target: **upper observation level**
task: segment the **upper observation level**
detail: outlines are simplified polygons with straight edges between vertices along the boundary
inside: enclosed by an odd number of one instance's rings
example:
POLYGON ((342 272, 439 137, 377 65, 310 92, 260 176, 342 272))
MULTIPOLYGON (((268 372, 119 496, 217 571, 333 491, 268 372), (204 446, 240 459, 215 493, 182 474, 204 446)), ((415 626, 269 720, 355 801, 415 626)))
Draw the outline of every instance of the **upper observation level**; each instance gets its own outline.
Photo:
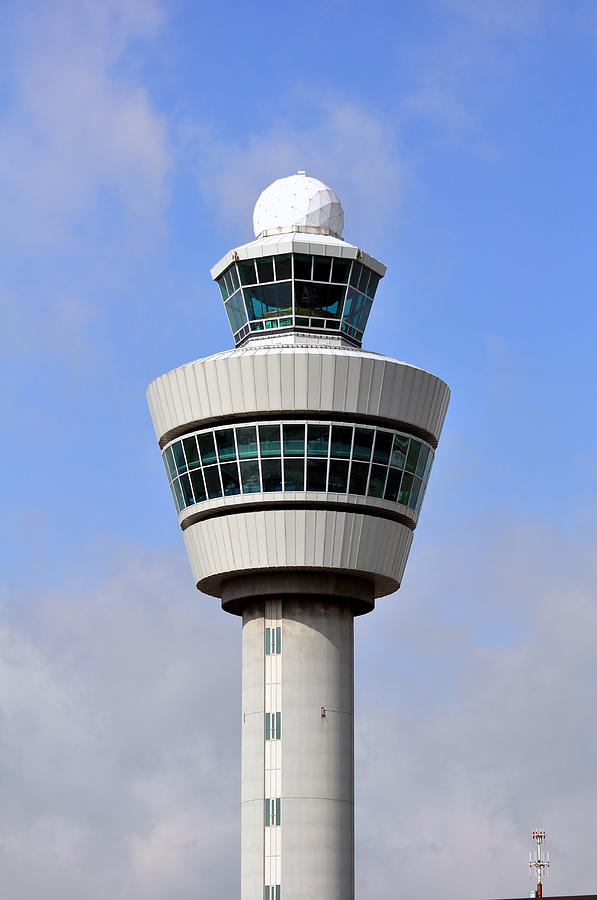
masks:
POLYGON ((210 272, 220 289, 237 347, 247 343, 275 343, 278 338, 298 334, 325 341, 330 346, 360 347, 379 281, 386 272, 385 265, 355 246, 343 240, 344 214, 339 200, 334 191, 319 180, 300 172, 296 175, 279 179, 262 192, 256 204, 253 219, 256 238, 226 254, 210 272))

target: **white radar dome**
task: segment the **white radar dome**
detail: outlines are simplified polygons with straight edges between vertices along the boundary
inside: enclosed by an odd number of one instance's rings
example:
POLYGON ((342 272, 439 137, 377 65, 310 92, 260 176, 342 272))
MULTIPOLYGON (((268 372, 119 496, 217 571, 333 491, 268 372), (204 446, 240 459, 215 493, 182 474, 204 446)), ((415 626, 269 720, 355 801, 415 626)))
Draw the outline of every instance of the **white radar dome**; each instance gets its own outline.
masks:
POLYGON ((344 213, 339 200, 334 191, 319 180, 308 176, 305 171, 297 174, 276 180, 260 194, 254 209, 253 220, 254 232, 256 237, 264 232, 293 227, 300 229, 301 226, 325 231, 341 239, 344 225, 344 213))

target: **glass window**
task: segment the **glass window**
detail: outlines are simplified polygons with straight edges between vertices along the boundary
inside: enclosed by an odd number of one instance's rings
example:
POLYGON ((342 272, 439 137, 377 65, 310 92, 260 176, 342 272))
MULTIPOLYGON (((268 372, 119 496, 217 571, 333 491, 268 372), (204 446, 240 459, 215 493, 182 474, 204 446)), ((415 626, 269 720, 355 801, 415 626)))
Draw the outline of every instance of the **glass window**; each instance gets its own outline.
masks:
POLYGON ((248 493, 259 492, 261 488, 258 461, 253 459, 252 461, 240 463, 240 469, 243 493, 248 493))
POLYGON ((343 320, 348 326, 352 326, 360 331, 364 331, 370 310, 372 301, 350 287, 347 292, 347 296, 343 314, 343 320))
POLYGON ((332 492, 343 493, 347 493, 348 475, 349 462, 345 461, 332 459, 330 462, 329 475, 328 490, 332 492))
POLYGON ((272 257, 265 257, 256 260, 257 273, 259 282, 261 283, 274 281, 274 270, 272 257))
POLYGON ((281 802, 280 798, 265 798, 264 805, 264 818, 266 827, 277 826, 281 825, 281 818, 280 814, 281 810, 281 802))
POLYGON ((353 494, 366 495, 367 482, 369 471, 369 465, 365 463, 353 462, 352 464, 350 478, 349 493, 353 494))
POLYGON ((307 459, 307 490, 312 491, 326 491, 327 459, 323 460, 317 459, 307 459))
POLYGON ((233 290, 234 291, 238 290, 239 286, 239 281, 235 265, 233 264, 228 271, 229 275, 230 282, 233 290))
POLYGON ((224 275, 218 279, 218 286, 221 292, 222 298, 225 302, 228 299, 229 293, 228 287, 225 281, 224 275))
POLYGON ((297 315, 339 318, 345 291, 342 285, 328 284, 318 284, 311 282, 295 281, 295 308, 297 315))
POLYGON ((328 453, 329 437, 329 425, 308 424, 307 429, 307 454, 310 456, 323 456, 327 457, 328 453))
POLYGON ((228 301, 225 305, 225 309, 229 320, 232 331, 235 333, 244 326, 247 321, 247 315, 245 306, 243 296, 241 291, 237 291, 228 301))
POLYGON ((398 502, 407 506, 409 500, 414 476, 412 474, 405 472, 403 476, 398 497, 398 502))
POLYGON ((370 298, 374 299, 377 288, 380 278, 375 273, 371 272, 368 285, 367 293, 370 298))
POLYGON ((331 266, 332 261, 330 257, 326 257, 314 256, 313 269, 313 281, 329 282, 330 278, 331 266))
POLYGON ((349 284, 357 289, 358 285, 362 270, 361 263, 353 262, 351 275, 349 284))
POLYGON ((387 471, 387 466, 372 464, 367 495, 373 497, 383 498, 387 471))
POLYGON ((281 654, 281 626, 274 626, 272 627, 266 627, 265 632, 265 655, 276 654, 281 654))
POLYGON ((190 474, 194 494, 196 502, 203 502, 206 498, 206 494, 203 476, 201 470, 197 469, 192 471, 190 474))
POLYGON ((173 482, 173 487, 176 498, 176 502, 177 508, 179 512, 183 510, 185 505, 178 477, 173 482))
POLYGON ((286 254, 274 257, 276 272, 276 280, 280 281, 283 280, 287 280, 291 278, 291 258, 290 254, 286 254))
POLYGON ((282 491, 281 459, 277 459, 262 459, 261 463, 263 490, 264 492, 277 491, 282 491))
POLYGON ((425 468, 425 471, 423 475, 423 480, 425 484, 428 479, 431 467, 433 462, 434 454, 431 448, 428 453, 428 456, 425 468))
POLYGON ((236 459, 236 452, 234 440, 234 432, 232 428, 228 429, 223 429, 215 431, 216 442, 218 449, 218 453, 220 461, 227 461, 236 459))
POLYGON ((384 499, 392 501, 396 501, 402 476, 402 471, 397 469, 389 468, 388 475, 384 495, 384 499))
POLYGON ((421 479, 415 476, 411 490, 410 497, 408 503, 409 508, 415 509, 417 502, 422 483, 421 479))
POLYGON ((177 473, 171 446, 168 446, 164 452, 164 456, 170 476, 171 480, 175 478, 177 473))
POLYGON ((334 258, 332 266, 332 274, 331 281, 344 284, 348 283, 348 278, 351 264, 350 260, 334 258))
POLYGON ((421 445, 418 441, 411 439, 405 467, 407 472, 415 473, 418 457, 421 445))
POLYGON ((303 424, 300 425, 290 424, 283 426, 283 443, 285 456, 304 456, 305 428, 303 424))
POLYGON ((194 498, 189 477, 186 473, 180 476, 180 483, 185 505, 186 506, 192 505, 194 502, 194 498))
POLYGON ((238 266, 241 284, 245 285, 253 285, 257 282, 255 270, 254 259, 239 261, 238 266))
POLYGON ((302 254, 294 254, 294 279, 304 279, 311 280, 312 276, 311 272, 312 270, 312 258, 310 255, 302 254))
POLYGON ((272 316, 287 315, 292 313, 292 282, 283 282, 265 285, 260 285, 250 288, 245 288, 243 292, 247 308, 249 319, 262 319, 272 316))
POLYGON ((281 802, 280 798, 266 798, 264 802, 265 812, 264 811, 265 826, 268 827, 280 825, 280 812, 281 802))
POLYGON ((429 452, 429 448, 425 445, 421 445, 418 461, 415 474, 422 478, 426 467, 427 459, 429 452))
POLYGON ((375 462, 386 464, 389 462, 390 454, 392 447, 393 434, 389 432, 377 431, 375 441, 373 456, 374 463, 375 462))
POLYGON ((259 431, 261 457, 276 456, 281 456, 280 431, 280 425, 259 425, 259 431))
POLYGON ((284 463, 284 491, 300 491, 304 490, 304 457, 299 459, 285 458, 284 463))
POLYGON ((204 434, 198 435, 198 442, 201 455, 202 464, 204 465, 216 462, 216 454, 212 431, 204 434))
POLYGON ((182 442, 179 441, 172 445, 172 448, 177 469, 178 473, 185 472, 187 468, 182 446, 182 442))
POLYGON ((269 712, 265 714, 265 740, 279 740, 281 737, 281 712, 269 713, 269 712))
POLYGON ((369 270, 363 266, 359 280, 358 289, 360 293, 367 294, 367 287, 369 279, 369 270))
POLYGON ((353 428, 349 426, 342 426, 332 425, 332 434, 331 457, 350 458, 353 428))
POLYGON ((238 454, 240 459, 256 458, 258 454, 257 451, 257 432, 255 426, 240 427, 236 429, 236 434, 238 449, 238 454))
POLYGON ((391 466, 402 469, 404 466, 406 459, 406 455, 408 448, 409 439, 402 435, 395 435, 394 438, 393 448, 391 458, 391 466))
POLYGON ((191 436, 183 440, 184 447, 187 463, 189 468, 195 468, 200 465, 198 450, 195 436, 191 436))
POLYGON ((374 433, 372 429, 356 427, 355 432, 353 454, 354 459, 370 461, 371 453, 373 443, 374 433))
POLYGON ((221 474, 223 490, 225 496, 229 496, 239 494, 240 490, 238 468, 236 463, 227 463, 221 465, 221 474))
POLYGON ((208 495, 210 499, 221 497, 222 493, 218 468, 217 466, 209 466, 203 470, 208 495))

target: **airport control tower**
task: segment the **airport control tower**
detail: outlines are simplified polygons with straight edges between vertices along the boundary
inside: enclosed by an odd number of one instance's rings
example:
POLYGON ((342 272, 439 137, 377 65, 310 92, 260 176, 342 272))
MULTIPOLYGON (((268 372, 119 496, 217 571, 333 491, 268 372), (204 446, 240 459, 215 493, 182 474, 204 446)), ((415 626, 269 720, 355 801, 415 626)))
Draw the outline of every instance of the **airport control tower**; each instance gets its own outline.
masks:
POLYGON ((148 390, 148 400, 197 588, 221 600, 223 609, 242 618, 242 709, 241 900, 353 900, 354 890, 353 617, 373 611, 376 598, 393 593, 400 586, 449 400, 449 388, 439 378, 412 365, 361 348, 363 334, 385 265, 342 238, 344 213, 334 190, 303 172, 275 182, 260 195, 254 210, 255 240, 231 250, 212 268, 234 336, 235 348, 184 365, 154 380, 148 390))

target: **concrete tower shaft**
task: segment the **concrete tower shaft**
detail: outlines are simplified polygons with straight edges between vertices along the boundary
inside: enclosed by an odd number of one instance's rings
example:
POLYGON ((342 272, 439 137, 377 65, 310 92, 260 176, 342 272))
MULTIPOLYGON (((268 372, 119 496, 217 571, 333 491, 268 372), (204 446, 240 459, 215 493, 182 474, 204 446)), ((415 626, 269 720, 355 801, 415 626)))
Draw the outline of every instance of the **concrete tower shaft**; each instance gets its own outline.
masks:
POLYGON ((184 365, 156 379, 148 388, 149 404, 197 588, 221 599, 223 609, 243 617, 243 667, 241 900, 352 900, 354 895, 353 724, 353 619, 374 608, 375 598, 394 592, 400 586, 449 400, 449 389, 439 378, 414 366, 360 348, 363 332, 385 266, 338 236, 343 213, 336 195, 319 181, 295 176, 275 182, 260 201, 257 240, 229 252, 214 268, 237 348, 184 365))

